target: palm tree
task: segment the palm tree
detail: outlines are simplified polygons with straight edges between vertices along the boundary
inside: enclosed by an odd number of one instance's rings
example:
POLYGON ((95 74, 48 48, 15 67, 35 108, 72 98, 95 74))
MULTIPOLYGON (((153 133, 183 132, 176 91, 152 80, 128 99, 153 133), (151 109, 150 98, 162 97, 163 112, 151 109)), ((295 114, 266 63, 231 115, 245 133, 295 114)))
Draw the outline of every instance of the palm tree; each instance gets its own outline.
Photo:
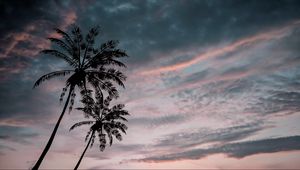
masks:
POLYGON ((72 34, 69 34, 59 29, 55 29, 57 33, 61 35, 62 39, 56 38, 48 38, 51 42, 57 44, 61 51, 54 49, 47 49, 40 51, 42 53, 57 57, 62 59, 70 65, 73 69, 55 71, 42 76, 38 79, 34 85, 34 88, 38 86, 45 81, 56 77, 70 75, 66 82, 66 85, 63 89, 60 99, 61 103, 67 90, 69 89, 68 95, 64 107, 47 144, 40 157, 33 168, 34 169, 38 169, 49 149, 52 143, 59 125, 69 104, 69 112, 71 111, 74 103, 75 93, 75 88, 77 87, 83 91, 87 91, 87 82, 93 87, 102 90, 107 91, 111 97, 118 98, 118 92, 112 82, 115 82, 119 85, 124 87, 123 81, 126 81, 126 76, 121 72, 113 68, 105 68, 105 66, 113 66, 126 67, 126 65, 116 59, 127 56, 126 52, 117 48, 118 41, 108 41, 104 43, 98 48, 94 48, 95 40, 96 37, 99 33, 99 27, 97 26, 90 29, 84 40, 80 29, 75 25, 72 30, 72 34))
POLYGON ((71 130, 82 125, 88 125, 92 124, 86 136, 85 141, 89 140, 79 160, 74 169, 77 170, 79 166, 88 147, 92 147, 97 133, 98 134, 100 145, 99 144, 100 151, 103 152, 106 146, 106 135, 108 139, 111 147, 113 140, 113 136, 120 141, 122 140, 122 136, 120 132, 126 133, 127 127, 123 122, 128 120, 124 116, 129 115, 128 111, 124 110, 125 105, 121 104, 114 105, 113 107, 109 108, 109 105, 113 97, 109 96, 103 101, 103 95, 96 91, 96 96, 97 102, 95 102, 91 96, 91 91, 90 91, 86 93, 85 92, 82 102, 85 106, 82 108, 77 108, 78 110, 82 110, 88 119, 91 115, 94 120, 92 121, 82 121, 74 124, 70 129, 71 130))

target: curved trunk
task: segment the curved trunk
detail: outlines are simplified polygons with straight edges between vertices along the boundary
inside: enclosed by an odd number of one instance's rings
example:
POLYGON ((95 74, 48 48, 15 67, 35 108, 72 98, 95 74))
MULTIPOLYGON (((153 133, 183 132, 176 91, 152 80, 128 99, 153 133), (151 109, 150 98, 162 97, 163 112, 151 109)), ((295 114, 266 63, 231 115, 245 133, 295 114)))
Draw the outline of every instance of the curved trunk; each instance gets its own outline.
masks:
POLYGON ((82 154, 79 160, 74 169, 75 170, 77 170, 85 153, 90 144, 90 143, 95 132, 96 131, 93 131, 90 138, 88 143, 85 148, 85 149, 82 154))
POLYGON ((74 86, 71 86, 69 92, 68 96, 63 109, 61 114, 58 120, 52 133, 50 138, 49 139, 47 144, 38 160, 32 169, 33 170, 38 170, 45 156, 50 148, 51 145, 53 141, 55 136, 60 123, 63 117, 69 102, 71 94, 74 88, 74 86))

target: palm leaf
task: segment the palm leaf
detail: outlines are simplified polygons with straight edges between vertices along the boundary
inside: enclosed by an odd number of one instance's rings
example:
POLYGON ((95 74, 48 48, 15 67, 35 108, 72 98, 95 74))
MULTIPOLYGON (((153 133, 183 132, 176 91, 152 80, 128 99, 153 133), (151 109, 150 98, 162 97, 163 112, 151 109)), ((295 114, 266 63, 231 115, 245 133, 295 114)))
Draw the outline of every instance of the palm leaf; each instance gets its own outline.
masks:
POLYGON ((97 105, 99 105, 100 108, 102 108, 103 102, 103 94, 101 88, 99 87, 99 83, 97 81, 91 80, 90 81, 90 82, 93 87, 96 91, 95 92, 95 97, 97 105))
POLYGON ((101 133, 103 132, 99 133, 98 137, 99 136, 100 147, 99 145, 101 151, 105 151, 104 150, 106 146, 106 137, 105 136, 107 135, 103 134, 101 133))
POLYGON ((50 79, 55 77, 64 76, 69 74, 74 71, 72 70, 60 70, 62 71, 57 71, 49 73, 45 75, 44 75, 38 79, 35 83, 33 87, 34 88, 38 86, 43 82, 50 79))
POLYGON ((86 36, 87 47, 86 45, 85 50, 82 62, 84 64, 85 62, 86 57, 88 59, 90 58, 90 54, 93 50, 93 46, 95 42, 94 40, 97 35, 98 35, 99 31, 99 26, 98 26, 91 28, 89 32, 86 36))
POLYGON ((126 124, 119 122, 115 122, 115 125, 120 129, 121 129, 122 132, 126 134, 126 131, 128 128, 126 124))
POLYGON ((73 47, 75 45, 71 37, 65 32, 58 28, 53 29, 59 34, 63 36, 63 37, 68 43, 70 47, 73 47))
POLYGON ((126 68, 126 65, 120 61, 112 59, 113 58, 109 58, 105 60, 104 59, 102 63, 106 65, 116 65, 117 66, 126 68))
POLYGON ((74 67, 78 66, 74 60, 63 53, 56 50, 48 49, 44 50, 42 50, 41 53, 42 53, 54 56, 60 58, 64 60, 70 65, 74 67))
POLYGON ((109 141, 110 147, 112 145, 113 141, 112 133, 111 132, 111 128, 108 126, 104 125, 104 129, 107 134, 109 141))
POLYGON ((112 107, 113 112, 114 111, 118 111, 122 110, 125 106, 124 104, 118 104, 112 107))
POLYGON ((112 80, 124 88, 125 88, 125 86, 123 82, 124 81, 126 80, 126 76, 121 72, 117 70, 113 69, 110 69, 106 70, 100 69, 99 71, 89 70, 88 69, 87 74, 94 74, 94 77, 97 77, 99 79, 105 79, 112 80))
POLYGON ((86 68, 91 67, 96 68, 101 65, 107 65, 111 64, 116 65, 123 67, 127 67, 122 62, 115 60, 112 58, 117 58, 129 56, 125 53, 126 52, 119 49, 115 49, 117 46, 119 42, 114 40, 110 40, 112 41, 108 41, 100 46, 99 50, 93 50, 95 51, 99 51, 94 56, 90 58, 87 62, 83 63, 85 69, 86 68))
POLYGON ((85 141, 87 141, 89 136, 91 135, 89 134, 93 131, 92 130, 91 128, 87 133, 86 138, 85 136, 85 141))
POLYGON ((104 82, 93 74, 88 74, 87 78, 90 83, 96 85, 94 86, 98 86, 102 89, 108 92, 110 96, 115 97, 113 98, 118 98, 119 96, 117 89, 114 87, 112 83, 108 81, 104 81, 104 82))
POLYGON ((74 60, 75 58, 80 64, 80 57, 81 53, 80 50, 82 43, 83 37, 81 31, 79 27, 75 25, 73 25, 73 27, 72 31, 71 31, 74 36, 74 50, 75 52, 73 53, 76 53, 72 56, 74 60))
POLYGON ((70 129, 69 128, 70 131, 77 127, 84 125, 92 124, 96 122, 94 121, 81 121, 83 122, 74 123, 76 124, 72 125, 70 129))
POLYGON ((112 115, 125 116, 130 115, 127 110, 115 110, 109 113, 112 115))
POLYGON ((118 130, 117 129, 113 129, 112 132, 112 133, 116 138, 117 140, 121 141, 122 140, 122 136, 118 130))
POLYGON ((58 45, 63 49, 67 51, 72 57, 73 53, 72 47, 71 47, 68 45, 63 41, 59 39, 50 37, 51 38, 48 38, 50 41, 58 45))
POLYGON ((98 53, 94 56, 87 62, 84 64, 84 68, 93 67, 91 68, 96 68, 103 65, 110 65, 110 64, 114 65, 118 65, 122 67, 126 66, 125 65, 119 61, 113 59, 113 58, 117 58, 129 56, 125 53, 126 52, 119 49, 114 49, 116 50, 104 51, 98 53))

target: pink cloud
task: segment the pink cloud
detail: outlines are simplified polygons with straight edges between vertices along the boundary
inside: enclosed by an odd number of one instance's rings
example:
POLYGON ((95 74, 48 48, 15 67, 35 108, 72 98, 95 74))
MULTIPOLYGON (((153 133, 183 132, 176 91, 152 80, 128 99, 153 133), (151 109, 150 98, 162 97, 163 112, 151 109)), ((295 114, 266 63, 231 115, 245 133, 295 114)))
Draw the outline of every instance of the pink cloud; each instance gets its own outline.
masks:
POLYGON ((0 119, 0 126, 6 126, 21 127, 27 127, 32 125, 35 121, 33 120, 29 120, 11 118, 7 118, 5 119, 0 119))
POLYGON ((259 42, 272 40, 277 39, 279 39, 287 35, 290 31, 296 27, 298 27, 300 23, 300 21, 295 21, 283 27, 277 28, 272 29, 262 33, 260 33, 251 37, 244 38, 237 41, 221 48, 212 47, 207 52, 200 54, 196 56, 192 59, 191 60, 172 65, 162 67, 154 69, 147 70, 140 73, 142 75, 148 75, 159 74, 163 72, 167 72, 181 70, 188 67, 192 65, 208 59, 220 56, 230 52, 236 51, 243 47, 252 45, 259 42))
MULTIPOLYGON (((39 20, 31 23, 26 26, 22 32, 14 32, 9 34, 4 38, 0 40, 1 46, 3 53, 0 53, 0 60, 5 60, 11 58, 15 56, 27 57, 32 58, 38 56, 39 52, 43 49, 50 48, 51 44, 45 37, 55 37, 59 38, 59 35, 53 31, 48 29, 53 27, 49 21, 39 20), (26 47, 22 47, 23 44, 26 44, 26 47)), ((29 64, 23 61, 18 60, 8 65, 3 65, 0 69, 0 73, 5 73, 14 74, 18 73, 24 69, 28 67, 29 64)), ((68 26, 76 22, 77 16, 75 12, 70 10, 66 12, 62 12, 61 16, 63 18, 58 27, 64 31, 68 26)), ((0 81, 3 81, 7 79, 7 76, 1 76, 0 81)))
MULTIPOLYGON (((41 49, 48 48, 49 48, 51 44, 50 43, 45 37, 36 36, 34 33, 38 31, 42 31, 40 29, 44 27, 45 28, 49 27, 50 22, 46 22, 42 20, 40 20, 29 24, 25 27, 23 32, 10 33, 6 38, 2 39, 2 41, 6 41, 7 44, 3 53, 1 55, 0 53, 0 58, 6 58, 10 56, 10 54, 15 54, 24 56, 28 57, 32 57, 37 55, 41 49), (22 48, 18 47, 19 44, 24 42, 27 43, 31 44, 29 48, 22 48)), ((77 16, 75 12, 73 11, 69 11, 65 13, 60 14, 63 19, 60 23, 62 23, 58 27, 64 30, 70 25, 76 22, 77 16)), ((46 32, 46 36, 55 37, 59 38, 58 34, 54 33, 53 31, 49 32, 49 30, 45 30, 46 32)), ((6 45, 3 42, 2 45, 6 45)))

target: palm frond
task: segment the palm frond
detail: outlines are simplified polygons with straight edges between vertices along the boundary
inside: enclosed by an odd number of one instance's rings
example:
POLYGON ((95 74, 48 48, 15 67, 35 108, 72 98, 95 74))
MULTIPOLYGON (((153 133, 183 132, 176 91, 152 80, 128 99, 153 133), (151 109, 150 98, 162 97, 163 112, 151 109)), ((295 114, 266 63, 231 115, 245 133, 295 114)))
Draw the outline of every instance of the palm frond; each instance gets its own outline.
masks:
POLYGON ((76 124, 72 125, 70 129, 69 128, 70 131, 77 127, 84 125, 87 125, 95 123, 95 121, 81 121, 83 122, 74 123, 76 124))
POLYGON ((74 43, 71 37, 65 32, 58 28, 55 28, 55 30, 58 34, 62 35, 64 39, 68 42, 69 46, 72 47, 74 46, 74 43))
POLYGON ((64 87, 60 96, 60 100, 59 98, 61 104, 61 102, 62 102, 68 87, 67 85, 66 87, 64 87))
POLYGON ((75 91, 76 90, 72 89, 70 100, 69 110, 69 114, 70 114, 73 108, 74 103, 76 95, 75 91))
POLYGON ((122 136, 118 130, 117 129, 113 129, 112 132, 112 133, 116 138, 117 140, 121 141, 122 140, 122 136))
POLYGON ((105 131, 107 134, 109 141, 110 147, 112 145, 113 141, 113 139, 111 131, 112 129, 111 130, 110 126, 107 126, 105 125, 103 126, 105 131))
POLYGON ((78 66, 75 60, 71 58, 63 53, 56 50, 48 49, 44 49, 46 50, 42 50, 41 53, 47 54, 50 55, 60 58, 64 60, 70 65, 74 67, 78 66))
POLYGON ((126 124, 119 122, 115 122, 115 126, 121 130, 122 132, 126 134, 126 131, 128 128, 126 124))
POLYGON ((117 46, 119 42, 117 41, 111 40, 112 41, 107 41, 107 42, 102 44, 99 49, 93 50, 96 54, 84 63, 83 62, 84 68, 90 68, 88 67, 97 68, 98 66, 105 65, 111 65, 109 64, 116 65, 122 67, 126 67, 126 65, 119 61, 113 59, 113 58, 128 57, 128 56, 125 51, 119 49, 115 49, 117 46))
POLYGON ((111 82, 107 81, 103 81, 97 77, 93 74, 88 74, 87 78, 90 83, 100 87, 102 89, 108 92, 109 95, 115 98, 118 98, 119 96, 119 94, 117 90, 113 85, 111 82))
MULTIPOLYGON (((97 81, 91 80, 90 79, 90 84, 92 85, 95 90, 95 96, 97 107, 98 105, 101 109, 102 108, 103 102, 103 94, 101 88, 99 87, 99 83, 97 81)), ((97 112, 98 114, 98 111, 97 112)))
POLYGON ((104 150, 106 146, 106 135, 101 132, 102 133, 99 133, 98 137, 99 135, 99 140, 100 144, 99 147, 101 151, 105 151, 104 150))
POLYGON ((113 65, 126 68, 127 66, 123 63, 120 61, 110 58, 107 59, 102 61, 103 64, 106 65, 113 65))
POLYGON ((102 52, 101 56, 104 56, 106 58, 115 58, 128 57, 128 56, 124 50, 118 49, 114 49, 112 50, 107 50, 102 52))
POLYGON ((101 51, 110 50, 116 48, 119 43, 119 41, 115 40, 110 40, 106 42, 101 44, 100 49, 101 51))
POLYGON ((90 148, 92 147, 94 143, 95 137, 96 136, 95 133, 92 133, 91 139, 92 137, 91 141, 90 148))
POLYGON ((73 27, 72 31, 71 31, 74 36, 75 36, 74 40, 75 44, 76 42, 81 43, 83 39, 83 36, 81 30, 77 25, 73 25, 73 27))
POLYGON ((119 116, 126 116, 130 115, 127 110, 113 110, 108 114, 111 115, 113 118, 114 115, 119 116))
POLYGON ((118 114, 113 114, 116 112, 110 112, 109 114, 105 115, 105 118, 104 116, 103 120, 110 121, 121 120, 127 122, 128 120, 124 117, 118 114))
POLYGON ((112 111, 118 111, 122 110, 125 106, 124 104, 118 104, 116 105, 115 105, 112 107, 112 111))
POLYGON ((90 129, 87 133, 86 138, 85 136, 85 141, 87 141, 89 137, 91 132, 92 132, 92 129, 90 129))
POLYGON ((112 96, 114 98, 118 98, 119 96, 119 94, 117 90, 113 85, 111 82, 107 81, 103 82, 101 81, 100 87, 109 93, 109 96, 112 96))
POLYGON ((51 38, 48 38, 50 41, 56 44, 62 48, 62 49, 66 50, 69 54, 70 55, 71 55, 72 57, 73 53, 72 47, 71 47, 68 45, 63 41, 59 39, 50 37, 51 38))
POLYGON ((103 102, 103 105, 106 107, 104 108, 108 108, 109 105, 112 100, 112 96, 108 95, 110 96, 107 96, 103 102))
POLYGON ((83 36, 79 27, 75 25, 73 25, 73 27, 72 31, 71 31, 74 37, 73 40, 74 38, 74 47, 75 55, 74 53, 73 58, 77 60, 79 62, 79 66, 81 61, 80 60, 81 51, 80 51, 82 43, 83 44, 82 40, 83 42, 83 36))
POLYGON ((128 122, 126 121, 128 121, 125 117, 121 116, 119 116, 115 119, 120 119, 120 120, 128 122))
POLYGON ((82 90, 81 93, 82 97, 81 102, 83 103, 84 107, 82 108, 77 108, 77 110, 80 110, 84 112, 86 118, 87 117, 92 116, 93 118, 97 120, 99 117, 99 115, 98 115, 96 110, 98 109, 96 104, 94 100, 91 95, 91 90, 86 90, 88 92, 83 92, 84 90, 82 90))
POLYGON ((105 80, 105 79, 112 80, 124 88, 125 88, 125 86, 123 82, 124 81, 126 80, 126 76, 121 72, 117 70, 111 68, 106 70, 107 69, 100 69, 98 70, 100 71, 89 70, 88 69, 87 74, 94 74, 94 77, 97 77, 98 79, 105 80))
POLYGON ((121 130, 125 135, 126 133, 126 131, 128 128, 126 124, 118 121, 115 121, 111 120, 111 121, 104 123, 104 125, 108 124, 108 127, 109 125, 112 129, 121 130))
POLYGON ((38 86, 43 82, 50 79, 55 77, 64 76, 69 74, 74 71, 72 70, 60 70, 62 71, 57 71, 49 73, 45 75, 44 75, 38 79, 35 83, 33 87, 34 88, 38 86))
POLYGON ((125 51, 123 51, 119 49, 114 49, 116 50, 105 51, 99 52, 95 55, 89 60, 84 64, 84 68, 90 68, 88 67, 96 68, 103 65, 118 65, 122 67, 127 67, 122 62, 112 59, 115 58, 126 57, 128 56, 125 51))
POLYGON ((90 53, 94 50, 93 47, 93 46, 95 42, 95 40, 94 40, 97 35, 98 35, 100 27, 98 26, 91 28, 89 32, 86 36, 86 40, 87 46, 84 48, 82 49, 85 49, 84 56, 83 55, 82 65, 84 65, 85 61, 85 59, 90 59, 91 55, 90 57, 90 53))

